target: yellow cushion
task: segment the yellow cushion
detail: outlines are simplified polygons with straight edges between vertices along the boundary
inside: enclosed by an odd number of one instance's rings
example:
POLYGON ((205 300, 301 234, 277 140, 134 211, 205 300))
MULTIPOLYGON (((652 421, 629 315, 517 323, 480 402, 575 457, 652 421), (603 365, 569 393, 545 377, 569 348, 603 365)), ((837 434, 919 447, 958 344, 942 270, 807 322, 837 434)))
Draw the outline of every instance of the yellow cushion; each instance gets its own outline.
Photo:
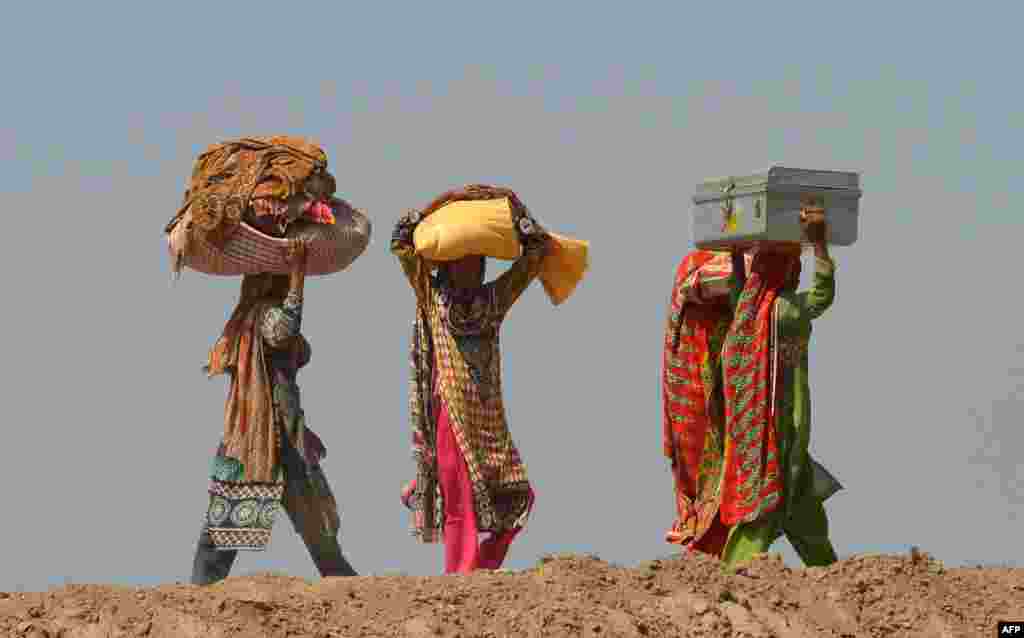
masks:
MULTIPOLYGON (((450 202, 427 217, 416 227, 413 239, 417 254, 426 259, 434 261, 451 261, 471 255, 480 255, 503 260, 514 260, 521 255, 521 245, 512 222, 510 201, 506 198, 500 199, 450 202)), ((588 242, 550 233, 553 240, 549 255, 544 259, 539 276, 546 292, 554 305, 560 304, 571 295, 589 266, 588 242)))

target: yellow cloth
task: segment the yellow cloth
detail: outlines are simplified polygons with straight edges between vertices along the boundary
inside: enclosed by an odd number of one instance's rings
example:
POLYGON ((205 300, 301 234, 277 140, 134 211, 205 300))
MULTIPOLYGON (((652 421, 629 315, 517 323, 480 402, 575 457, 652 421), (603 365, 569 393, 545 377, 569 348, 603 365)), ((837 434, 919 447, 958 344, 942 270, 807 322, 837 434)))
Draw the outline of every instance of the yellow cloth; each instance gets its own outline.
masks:
MULTIPOLYGON (((498 199, 450 202, 426 217, 416 228, 413 239, 417 255, 432 261, 452 261, 471 255, 481 255, 503 260, 514 260, 521 255, 521 246, 512 221, 510 201, 506 198, 498 199)), ((559 305, 571 295, 589 267, 589 243, 549 232, 552 239, 550 251, 542 263, 539 277, 547 294, 554 305, 559 305)))

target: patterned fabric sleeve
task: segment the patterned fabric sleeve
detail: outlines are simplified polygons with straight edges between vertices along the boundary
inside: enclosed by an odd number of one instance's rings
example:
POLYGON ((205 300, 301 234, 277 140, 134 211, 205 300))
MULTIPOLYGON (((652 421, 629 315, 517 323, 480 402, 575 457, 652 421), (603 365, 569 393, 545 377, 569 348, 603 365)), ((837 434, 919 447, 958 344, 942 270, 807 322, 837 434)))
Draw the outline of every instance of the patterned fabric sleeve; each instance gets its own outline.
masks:
POLYGON ((499 314, 504 317, 525 290, 539 274, 545 253, 546 247, 546 242, 538 242, 530 246, 525 247, 522 254, 507 271, 495 280, 494 284, 499 314))
POLYGON ((780 295, 778 299, 778 318, 780 327, 788 331, 811 322, 821 316, 833 304, 835 293, 834 268, 833 262, 816 258, 812 285, 810 289, 797 293, 785 293, 780 295))
POLYGON ((397 241, 392 243, 391 251, 399 260, 401 267, 414 291, 418 303, 422 305, 429 300, 429 269, 423 259, 415 254, 415 250, 412 245, 397 241))
POLYGON ((260 326, 261 333, 268 346, 275 349, 282 348, 292 339, 300 334, 303 299, 296 294, 289 292, 281 306, 271 306, 264 312, 260 326))

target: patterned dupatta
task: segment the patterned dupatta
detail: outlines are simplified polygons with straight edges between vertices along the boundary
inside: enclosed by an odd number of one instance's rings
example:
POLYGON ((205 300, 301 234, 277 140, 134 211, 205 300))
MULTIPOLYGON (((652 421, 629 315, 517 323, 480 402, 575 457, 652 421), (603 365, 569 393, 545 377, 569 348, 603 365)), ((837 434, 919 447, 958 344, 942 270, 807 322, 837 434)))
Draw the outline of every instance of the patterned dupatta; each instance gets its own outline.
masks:
POLYGON ((230 388, 225 407, 223 439, 224 455, 242 463, 246 483, 276 483, 275 473, 279 462, 279 433, 275 423, 271 383, 267 370, 262 339, 259 332, 258 322, 266 308, 265 304, 257 303, 238 310, 229 321, 222 335, 211 350, 206 368, 209 377, 230 372, 230 388))
POLYGON ((784 478, 780 470, 780 446, 775 420, 775 384, 778 368, 776 356, 777 334, 775 307, 779 293, 785 286, 795 262, 799 265, 799 257, 761 251, 755 256, 722 351, 726 419, 721 514, 722 522, 727 525, 753 521, 779 508, 783 500, 784 478))
POLYGON ((717 393, 720 345, 730 322, 731 314, 725 299, 720 303, 694 303, 693 299, 700 296, 701 284, 710 279, 726 280, 733 272, 729 253, 698 250, 686 255, 676 272, 664 342, 662 377, 663 399, 663 453, 673 461, 677 517, 665 538, 669 543, 685 544, 698 542, 709 529, 718 511, 722 455, 722 415, 717 393))
POLYGON ((403 501, 413 512, 412 533, 426 543, 439 542, 442 536, 443 522, 442 502, 440 496, 436 450, 436 422, 434 418, 433 389, 435 354, 432 336, 425 309, 417 307, 410 348, 410 365, 411 369, 409 394, 410 412, 413 429, 413 457, 417 466, 416 479, 403 488, 403 501))
POLYGON ((268 374, 259 321, 267 306, 262 303, 241 303, 233 314, 220 338, 211 350, 206 368, 209 377, 230 372, 230 388, 225 407, 223 437, 218 461, 241 465, 243 472, 242 481, 229 481, 211 477, 210 498, 207 514, 207 531, 214 546, 220 550, 262 551, 269 543, 274 520, 280 507, 284 486, 278 475, 280 435, 275 418, 271 380, 268 374))

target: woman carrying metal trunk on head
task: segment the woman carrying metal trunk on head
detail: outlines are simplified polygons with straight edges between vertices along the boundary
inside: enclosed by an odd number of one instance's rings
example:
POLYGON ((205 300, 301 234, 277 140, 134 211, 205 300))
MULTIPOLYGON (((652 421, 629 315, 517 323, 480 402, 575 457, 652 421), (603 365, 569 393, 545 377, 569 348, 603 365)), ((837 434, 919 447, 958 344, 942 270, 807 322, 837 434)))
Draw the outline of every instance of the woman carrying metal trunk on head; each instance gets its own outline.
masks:
POLYGON ((828 522, 823 502, 842 487, 809 454, 811 419, 808 351, 813 323, 832 305, 835 295, 834 265, 827 248, 825 210, 811 201, 803 207, 800 217, 806 239, 814 246, 815 268, 811 289, 798 293, 801 246, 765 246, 756 250, 747 276, 740 253, 733 253, 733 303, 736 311, 722 350, 725 416, 721 520, 731 530, 721 556, 728 566, 744 563, 757 554, 767 552, 774 541, 784 535, 807 566, 823 566, 838 560, 829 537, 828 522))

